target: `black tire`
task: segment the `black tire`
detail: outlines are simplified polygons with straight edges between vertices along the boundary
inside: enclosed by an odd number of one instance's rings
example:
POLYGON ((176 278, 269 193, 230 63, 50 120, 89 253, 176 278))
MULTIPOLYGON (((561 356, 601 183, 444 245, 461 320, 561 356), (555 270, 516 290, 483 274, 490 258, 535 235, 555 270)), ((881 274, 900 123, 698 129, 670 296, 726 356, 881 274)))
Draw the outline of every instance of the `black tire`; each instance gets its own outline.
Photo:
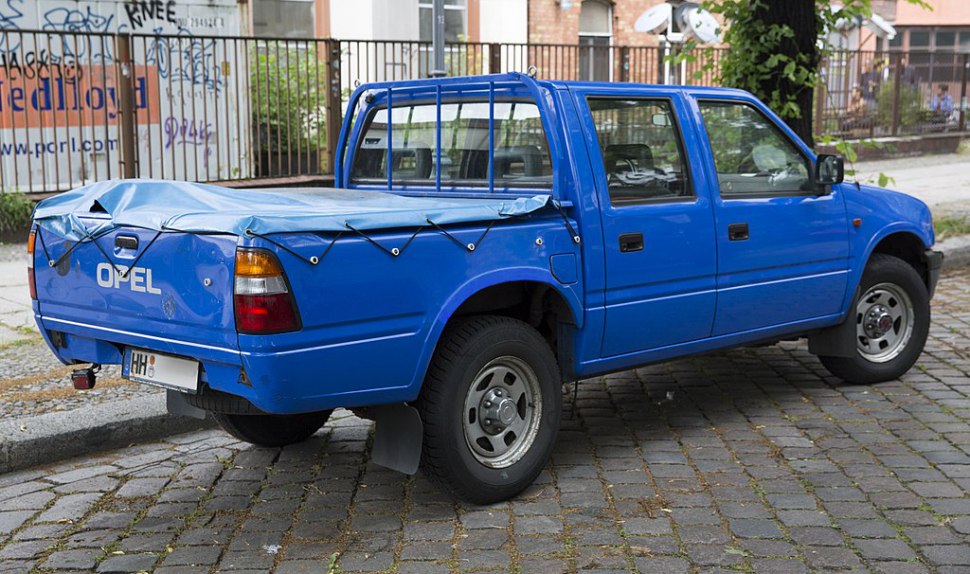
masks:
POLYGON ((237 439, 256 445, 268 447, 278 447, 301 442, 309 438, 326 423, 333 410, 315 412, 292 415, 244 415, 210 412, 222 429, 237 439))
POLYGON ((511 498, 529 486, 546 465, 554 448, 560 424, 562 403, 560 374, 556 359, 549 345, 537 331, 522 321, 500 316, 479 316, 459 321, 446 329, 433 358, 416 405, 423 419, 424 433, 421 467, 425 475, 434 483, 458 498, 476 504, 489 504, 511 498), (532 371, 523 371, 541 395, 539 415, 533 404, 521 420, 529 419, 532 431, 521 435, 535 437, 519 448, 514 438, 512 447, 524 449, 500 468, 494 468, 479 460, 466 436, 466 402, 471 394, 494 383, 480 378, 494 362, 513 359, 520 365, 526 365, 532 371), (471 385, 477 380, 481 381, 474 390, 471 385))
MULTIPOLYGON (((859 348, 855 338, 851 357, 819 356, 821 362, 829 372, 849 383, 856 384, 872 384, 897 379, 908 371, 915 363, 923 351, 930 327, 930 307, 928 290, 921 277, 913 267, 901 259, 886 254, 873 254, 865 270, 858 291, 859 301, 875 286, 886 284, 897 286, 909 297, 913 310, 912 333, 894 358, 880 362, 868 359, 859 348)), ((858 303, 854 301, 854 306, 848 320, 860 325, 864 318, 858 308, 858 303)))

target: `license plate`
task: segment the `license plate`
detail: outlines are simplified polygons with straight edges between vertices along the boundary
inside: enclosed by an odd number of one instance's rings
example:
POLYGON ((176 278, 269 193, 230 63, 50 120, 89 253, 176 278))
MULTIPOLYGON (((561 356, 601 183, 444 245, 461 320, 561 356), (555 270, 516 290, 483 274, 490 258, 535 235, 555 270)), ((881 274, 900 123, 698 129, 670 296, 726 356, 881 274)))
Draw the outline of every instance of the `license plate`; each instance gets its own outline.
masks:
POLYGON ((138 349, 129 349, 128 356, 123 373, 127 378, 135 382, 154 385, 194 394, 198 392, 199 362, 150 351, 138 349))

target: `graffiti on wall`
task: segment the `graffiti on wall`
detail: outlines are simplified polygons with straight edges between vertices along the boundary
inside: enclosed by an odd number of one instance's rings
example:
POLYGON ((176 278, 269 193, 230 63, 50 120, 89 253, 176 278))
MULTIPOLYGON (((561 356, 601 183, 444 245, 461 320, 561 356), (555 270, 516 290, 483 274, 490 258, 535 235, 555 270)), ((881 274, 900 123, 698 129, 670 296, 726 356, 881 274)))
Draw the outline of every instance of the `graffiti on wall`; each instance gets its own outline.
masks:
POLYGON ((42 180, 74 170, 70 178, 117 176, 119 129, 119 81, 121 70, 117 65, 117 33, 131 34, 134 65, 130 71, 135 104, 137 139, 144 145, 173 153, 144 155, 139 162, 140 175, 159 174, 179 178, 208 177, 218 179, 247 170, 245 154, 241 151, 225 165, 216 165, 217 145, 229 145, 241 150, 244 125, 219 126, 199 119, 218 110, 221 117, 247 117, 246 102, 227 80, 237 62, 245 58, 233 51, 245 48, 216 40, 212 35, 239 35, 241 24, 238 0, 0 0, 0 163, 0 173, 35 173, 42 180), (61 169, 49 169, 56 162, 61 169))

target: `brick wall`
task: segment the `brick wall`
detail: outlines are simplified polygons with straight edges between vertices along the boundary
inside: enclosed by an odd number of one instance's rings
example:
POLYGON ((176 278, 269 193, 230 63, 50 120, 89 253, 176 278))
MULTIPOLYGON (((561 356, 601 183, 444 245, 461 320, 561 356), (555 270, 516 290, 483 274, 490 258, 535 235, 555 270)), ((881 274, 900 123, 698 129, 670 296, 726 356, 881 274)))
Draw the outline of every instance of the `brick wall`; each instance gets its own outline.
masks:
MULTIPOLYGON (((579 38, 579 18, 582 7, 582 0, 572 0, 572 6, 567 10, 563 10, 557 0, 529 0, 529 42, 537 43, 576 44, 579 38)), ((635 32, 633 28, 636 19, 646 10, 664 0, 616 0, 612 2, 613 8, 613 44, 627 46, 656 46, 658 42, 656 34, 635 32)))

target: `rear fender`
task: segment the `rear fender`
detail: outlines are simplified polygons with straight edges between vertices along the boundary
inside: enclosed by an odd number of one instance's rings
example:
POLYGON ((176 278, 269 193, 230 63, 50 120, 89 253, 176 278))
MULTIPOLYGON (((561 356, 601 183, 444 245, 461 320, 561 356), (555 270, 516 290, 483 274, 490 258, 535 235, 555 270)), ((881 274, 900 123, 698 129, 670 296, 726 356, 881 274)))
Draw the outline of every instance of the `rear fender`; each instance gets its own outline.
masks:
POLYGON ((416 372, 410 385, 409 395, 413 398, 417 398, 434 352, 445 328, 456 312, 464 303, 483 290, 505 283, 527 281, 545 284, 562 296, 567 303, 574 323, 578 327, 582 327, 583 319, 581 296, 577 285, 560 285, 547 269, 528 267, 496 270, 476 277, 462 285, 444 304, 435 319, 426 339, 416 372))

